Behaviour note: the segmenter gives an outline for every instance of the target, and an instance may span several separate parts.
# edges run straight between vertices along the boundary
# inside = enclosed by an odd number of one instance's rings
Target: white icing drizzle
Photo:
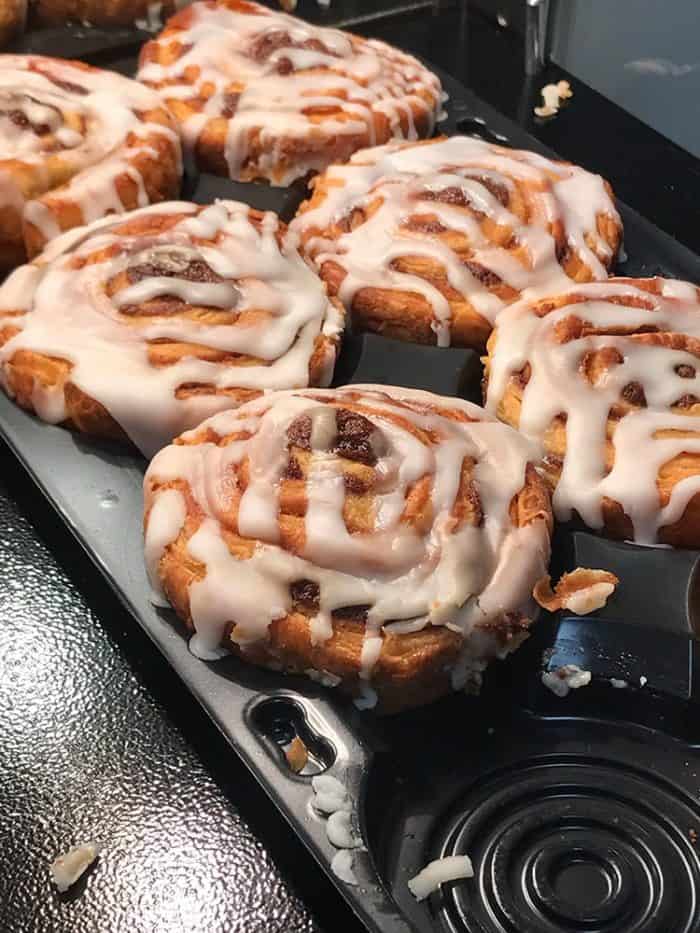
[[[420,902],[439,889],[442,884],[453,881],[475,877],[471,860],[467,855],[456,856],[446,856],[430,862],[415,876],[407,881],[410,892]]]
[[[430,624],[447,626],[465,639],[465,656],[458,664],[473,671],[500,650],[487,626],[518,610],[533,618],[532,585],[543,573],[549,557],[548,531],[541,520],[517,529],[509,516],[511,500],[524,486],[526,467],[535,453],[529,443],[513,430],[494,421],[475,404],[405,389],[356,385],[342,389],[272,393],[210,419],[199,428],[224,438],[241,431],[251,436],[219,446],[213,441],[173,445],[156,455],[145,478],[146,508],[157,503],[169,482],[186,483],[205,517],[186,545],[189,555],[206,570],[189,588],[191,616],[200,643],[217,649],[230,622],[236,623],[232,637],[241,647],[267,638],[269,623],[292,610],[291,584],[302,579],[318,585],[319,617],[332,632],[332,611],[349,606],[369,606],[359,675],[364,699],[375,693],[369,685],[381,648],[383,625],[409,621],[411,632]],[[376,517],[374,532],[350,534],[343,519],[344,485],[331,427],[343,405],[356,406],[374,429],[370,439],[377,461],[373,469],[381,481],[373,487]],[[284,550],[279,542],[280,479],[289,461],[288,429],[301,417],[311,420],[310,466],[306,482],[305,542],[297,554]],[[258,543],[248,559],[234,558],[224,541],[219,515],[231,523],[230,499],[237,467],[245,457],[248,482],[238,509],[238,531]],[[484,518],[480,525],[458,525],[452,514],[465,458],[473,460],[472,480],[480,500]],[[153,509],[146,521],[146,558],[148,567],[157,567],[163,554],[163,541],[173,540],[182,521],[176,502],[167,521],[156,511],[156,531],[149,529]],[[420,532],[401,520],[407,494],[422,477],[429,477],[432,514],[430,527]],[[441,405],[475,420],[458,422],[433,410]],[[433,440],[421,438],[404,424],[406,420]]]
[[[84,70],[67,61],[39,56],[0,55],[0,207],[12,206],[39,230],[47,241],[61,232],[53,213],[40,201],[27,199],[28,190],[35,199],[50,190],[55,178],[66,184],[61,189],[61,197],[79,207],[84,222],[89,222],[111,212],[123,213],[124,207],[115,183],[120,176],[126,175],[136,184],[138,205],[148,205],[148,198],[136,160],[137,156],[159,157],[151,144],[155,137],[165,137],[179,165],[181,144],[172,124],[145,121],[143,113],[157,110],[166,116],[158,95],[149,88],[118,74],[97,69]],[[27,186],[27,172],[32,184]]]
[[[566,521],[575,509],[588,526],[597,529],[603,526],[602,497],[618,501],[633,524],[635,542],[655,543],[659,529],[680,519],[690,499],[700,492],[700,474],[687,476],[674,486],[668,504],[661,505],[656,481],[660,468],[682,452],[700,454],[700,417],[670,412],[670,408],[685,395],[700,397],[700,365],[695,347],[700,336],[700,294],[691,284],[663,279],[660,296],[636,287],[633,280],[611,280],[606,283],[593,283],[570,289],[571,296],[584,296],[585,302],[569,302],[539,317],[528,300],[515,304],[500,315],[490,362],[487,408],[495,412],[511,377],[529,363],[531,375],[523,393],[519,430],[529,438],[543,445],[547,429],[556,415],[566,416],[566,454],[554,498],[555,514]],[[647,406],[633,409],[613,423],[614,464],[607,473],[605,459],[606,428],[610,409],[623,401],[623,389],[633,382],[642,386]],[[604,377],[592,385],[580,367],[586,354],[605,348],[618,352],[621,362],[607,365]],[[600,333],[560,342],[557,338],[557,324],[572,317],[588,324]],[[666,345],[643,341],[638,335],[646,330],[658,331]],[[656,437],[658,431],[678,431],[670,436]],[[623,301],[639,301],[645,306],[635,307]],[[672,335],[686,335],[688,340],[674,340]]]
[[[263,177],[281,186],[312,172],[328,166],[338,139],[346,136],[352,149],[385,141],[390,137],[416,138],[415,113],[426,118],[426,135],[431,135],[441,103],[441,82],[413,57],[379,41],[363,39],[337,30],[311,25],[286,14],[251,3],[231,4],[196,3],[182,16],[170,21],[163,35],[148,45],[142,55],[139,79],[159,89],[165,102],[198,102],[197,111],[183,120],[182,129],[185,142],[193,149],[211,122],[225,116],[229,122],[223,155],[231,178]],[[260,135],[261,151],[256,164],[251,164],[250,137]],[[180,44],[179,54],[171,64],[161,64],[159,58],[167,59],[174,42]],[[299,149],[293,161],[288,160],[289,148]],[[296,144],[300,140],[308,142],[304,148]]]
[[[321,378],[330,380],[343,313],[328,301],[323,285],[290,244],[277,242],[281,224],[273,213],[264,214],[259,230],[251,221],[250,208],[238,202],[221,201],[206,208],[178,201],[146,208],[118,218],[106,218],[55,239],[34,263],[17,269],[0,288],[0,323],[6,311],[26,312],[10,319],[21,330],[0,349],[0,375],[8,392],[5,367],[18,350],[31,350],[67,360],[72,364],[70,381],[103,405],[145,455],[150,455],[182,431],[234,403],[229,395],[202,394],[178,398],[175,390],[190,383],[216,388],[238,387],[261,390],[309,385],[309,365],[318,335],[328,338]],[[184,354],[171,365],[153,366],[148,358],[149,343],[163,339],[194,344],[258,360],[242,366],[202,360]],[[55,424],[66,418],[63,385],[42,389],[36,384],[33,401],[39,416]],[[178,297],[187,306],[210,306],[207,321],[182,316],[183,305],[167,306],[174,310],[141,316],[132,306],[165,295]],[[121,235],[124,224],[147,216],[162,216],[169,226],[160,233]],[[105,286],[116,277],[141,267],[143,278],[108,296]],[[218,281],[190,281],[185,277],[190,262],[205,263]],[[221,321],[210,319],[217,310],[224,313]]]
[[[346,273],[339,295],[349,309],[358,290],[365,287],[400,290],[421,295],[432,309],[438,346],[450,344],[451,303],[430,279],[393,268],[395,260],[410,256],[427,259],[443,267],[449,284],[489,323],[508,302],[496,294],[470,270],[460,256],[434,234],[406,227],[410,218],[429,215],[443,227],[468,239],[471,261],[520,293],[571,284],[558,260],[552,225],[561,222],[568,247],[589,267],[591,278],[606,279],[606,265],[614,259],[610,246],[597,232],[597,216],[603,213],[621,222],[601,177],[572,165],[556,162],[530,152],[504,149],[473,138],[456,136],[427,143],[395,143],[355,153],[347,165],[332,165],[323,176],[324,200],[299,214],[290,227],[299,235],[308,235],[304,247],[319,268],[329,259],[340,265]],[[382,203],[369,218],[349,232],[331,233],[328,229],[350,215],[353,209],[374,206],[378,199]],[[480,217],[511,231],[518,253],[494,242],[482,229]],[[524,192],[530,212],[526,223],[493,194],[494,190],[511,195]],[[435,199],[440,192],[455,192],[469,207]]]

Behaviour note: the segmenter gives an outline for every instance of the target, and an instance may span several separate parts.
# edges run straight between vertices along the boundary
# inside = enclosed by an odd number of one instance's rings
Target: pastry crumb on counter
[[[308,749],[303,741],[299,736],[296,736],[285,750],[285,756],[292,771],[298,774],[303,770],[307,763],[309,758]]]
[[[572,572],[563,575],[552,591],[550,575],[543,576],[535,585],[532,595],[539,606],[551,612],[567,610],[577,615],[585,615],[604,607],[620,582],[618,577],[610,572],[596,569],[578,568]]]
[[[415,876],[408,881],[408,887],[415,898],[419,901],[423,900],[438,889],[445,882],[471,878],[475,875],[471,860],[467,855],[462,856],[450,856],[435,860],[429,863]]]
[[[544,686],[560,697],[566,697],[572,689],[578,689],[591,683],[592,675],[590,671],[584,670],[573,664],[566,664],[553,671],[546,671],[542,673],[541,679]]]
[[[533,108],[535,115],[542,118],[546,118],[554,116],[558,113],[562,101],[569,99],[574,95],[569,82],[565,80],[561,80],[556,84],[549,84],[544,86],[540,92],[545,105]]]
[[[57,857],[52,863],[50,867],[51,880],[56,886],[59,892],[65,893],[78,881],[97,858],[101,847],[91,842],[74,846],[65,853]]]

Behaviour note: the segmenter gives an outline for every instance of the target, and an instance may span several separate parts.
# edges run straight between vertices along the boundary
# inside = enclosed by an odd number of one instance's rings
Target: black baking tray
[[[530,640],[511,658],[488,670],[480,697],[456,695],[424,709],[384,719],[365,712],[310,681],[261,671],[232,658],[207,665],[191,655],[170,611],[154,608],[142,561],[141,530],[143,459],[133,451],[101,444],[39,422],[1,397],[0,432],[135,619],[149,635],[262,786],[368,930],[384,933],[438,930],[475,933],[689,933],[700,930],[700,709],[700,581],[697,552],[638,547],[599,539],[583,530],[559,527],[554,538],[553,574],[580,565],[614,570],[622,586],[603,610],[584,618],[543,614]],[[472,351],[413,346],[373,336],[349,335],[339,362],[335,381],[394,383],[479,400],[480,363]],[[355,857],[359,886],[348,886],[329,872],[333,850],[322,821],[309,806],[311,774],[296,775],[288,768],[283,750],[298,733],[313,752],[309,771],[327,770],[348,786],[366,849]],[[666,275],[700,282],[700,259],[622,203],[627,260],[617,270],[626,275]],[[450,100],[443,133],[465,132],[501,143],[548,152],[539,142],[442,73]],[[98,34],[77,29],[51,41],[47,32],[25,40],[24,50],[62,53],[132,74],[139,40],[123,32]],[[301,184],[285,190],[188,173],[184,196],[205,204],[214,197],[237,198],[291,217],[305,192]],[[442,855],[467,853],[474,861],[475,879],[447,885],[421,904],[414,901],[405,883],[427,862]],[[593,672],[593,684],[560,700],[541,685],[541,671],[572,662]]]

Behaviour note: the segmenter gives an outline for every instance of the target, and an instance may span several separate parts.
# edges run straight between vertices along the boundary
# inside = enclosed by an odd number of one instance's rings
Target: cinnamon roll
[[[104,216],[173,197],[180,189],[180,143],[172,120],[154,92],[125,77],[76,62],[31,55],[0,55],[0,266],[8,268],[39,252],[46,242],[62,231]]]
[[[522,301],[502,312],[489,342],[486,366],[487,408],[541,446],[545,456],[543,472],[554,490],[554,512],[562,521],[577,515],[586,525],[616,538],[686,547],[700,547],[700,289],[687,283],[657,278],[643,280],[618,279],[576,286],[547,297]]]
[[[337,30],[315,26],[247,0],[195,3],[170,19],[162,33],[142,50],[138,77],[158,90],[180,125],[185,140],[203,169],[244,181],[263,179],[282,187],[336,161],[346,160],[355,150],[396,137],[411,138],[431,135],[442,102],[440,81],[412,57],[376,40],[368,40]]]
[[[468,137],[450,137],[418,143],[395,143],[356,153],[346,165],[334,165],[315,180],[313,195],[302,207],[293,224],[306,254],[313,260],[332,294],[338,294],[360,328],[420,343],[483,347],[497,313],[527,291],[605,278],[620,246],[622,228],[609,185],[601,178],[571,164],[556,162],[527,151],[510,150]]]
[[[522,437],[471,403],[400,388],[356,386],[332,390],[275,392],[215,416],[164,449],[153,459],[145,478],[145,540],[147,564],[153,585],[164,593],[191,634],[190,650],[209,660],[231,651],[251,663],[306,675],[352,693],[361,705],[392,711],[428,702],[451,690],[477,686],[489,660],[513,652],[526,637],[535,609],[530,593],[548,563],[551,514],[547,489],[531,463],[532,448]]]
[[[148,455],[209,415],[259,395],[264,390],[330,383],[343,320],[343,308],[328,299],[323,284],[285,239],[286,229],[273,213],[261,213],[237,202],[222,201],[207,207],[175,201],[100,220],[56,238],[35,261],[16,270],[0,288],[0,376],[4,389],[18,404],[50,422],[61,423],[91,435],[130,440]]]

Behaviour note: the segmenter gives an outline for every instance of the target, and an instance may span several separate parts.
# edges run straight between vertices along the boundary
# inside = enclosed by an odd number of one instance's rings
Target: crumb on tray
[[[584,568],[578,568],[572,572],[563,575],[552,591],[550,576],[546,575],[538,580],[533,589],[533,596],[538,605],[551,612],[564,609],[579,615],[584,615],[604,607],[619,583],[618,577],[608,571]]]
[[[426,865],[419,873],[408,881],[408,887],[415,898],[420,902],[439,889],[440,885],[446,882],[462,879],[472,878],[474,874],[472,863],[467,855],[461,856],[450,856],[435,860]]]
[[[573,664],[566,664],[553,671],[546,671],[542,673],[541,679],[544,686],[560,697],[566,697],[572,689],[578,689],[591,683],[592,676],[590,671],[584,670]]]
[[[308,761],[309,755],[308,750],[304,742],[299,736],[296,736],[285,750],[285,756],[292,771],[298,774],[304,769]]]
[[[533,108],[535,115],[542,118],[546,118],[554,116],[558,113],[562,101],[569,99],[574,95],[569,82],[565,80],[561,80],[556,84],[550,84],[543,86],[540,92],[545,105]]]

